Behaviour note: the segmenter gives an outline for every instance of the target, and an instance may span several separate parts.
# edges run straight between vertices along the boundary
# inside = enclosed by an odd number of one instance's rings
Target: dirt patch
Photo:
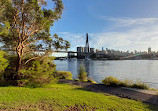
[[[86,105],[77,105],[69,107],[65,110],[63,111],[94,111],[98,108],[90,108]]]
[[[40,102],[36,104],[24,105],[13,107],[4,107],[6,106],[0,107],[0,111],[55,111],[52,104],[49,104],[45,102],[40,101],[42,102]]]

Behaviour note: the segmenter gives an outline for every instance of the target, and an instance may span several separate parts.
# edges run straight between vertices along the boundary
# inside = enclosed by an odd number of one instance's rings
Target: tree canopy
[[[30,61],[38,58],[47,54],[50,52],[55,51],[55,49],[61,49],[65,48],[65,49],[69,48],[70,45],[68,41],[64,40],[56,34],[53,36],[51,36],[50,31],[50,27],[53,26],[54,22],[59,21],[57,20],[61,18],[63,8],[64,8],[62,1],[63,0],[52,0],[52,5],[51,9],[45,8],[47,4],[46,0],[0,0],[0,8],[1,6],[0,13],[0,42],[3,43],[5,48],[10,49],[8,50],[16,51],[17,57],[17,66],[16,71],[18,72],[21,68],[21,66],[26,64]],[[40,51],[44,52],[40,54],[40,55],[35,52],[42,52]]]

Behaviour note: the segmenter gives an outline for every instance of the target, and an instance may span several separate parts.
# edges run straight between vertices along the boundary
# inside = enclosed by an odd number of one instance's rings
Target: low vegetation
[[[4,81],[5,83],[4,76],[4,72],[9,63],[9,61],[4,57],[6,53],[4,51],[0,50],[0,86],[5,85]]]
[[[138,80],[135,82],[132,81],[127,79],[123,80],[123,81],[116,78],[112,76],[109,76],[107,77],[103,80],[102,81],[105,85],[116,86],[130,87],[133,88],[148,89],[149,89],[149,88],[148,84],[142,82]]]
[[[42,88],[36,88],[16,87],[0,87],[0,110],[10,110],[8,111],[14,110],[12,111],[25,110],[30,111],[39,110],[52,111],[50,110],[59,111],[91,111],[95,110],[102,111],[157,111],[158,107],[140,102],[139,101],[131,100],[114,96],[100,93],[98,93],[87,91],[82,88],[78,86],[72,86],[65,84],[51,84],[53,85],[48,85]]]
[[[80,81],[87,81],[88,80],[87,73],[83,64],[81,64],[79,70],[78,77]]]
[[[98,82],[95,81],[94,80],[92,77],[88,77],[87,82],[96,83]]]
[[[21,75],[17,76],[15,61],[16,61],[16,55],[8,55],[4,57],[4,51],[0,51],[0,86],[15,86],[26,87],[24,86],[31,87],[41,87],[47,84],[52,83],[57,81],[57,79],[61,78],[68,79],[72,79],[72,75],[71,72],[61,71],[56,71],[56,65],[53,63],[54,57],[47,56],[41,57],[43,58],[35,59],[30,61],[26,64],[22,66],[19,74]],[[29,55],[28,58],[30,57]]]
[[[1,50],[0,51],[0,73],[2,73],[8,65],[8,60],[4,58],[4,56],[5,52]]]
[[[69,71],[57,71],[55,75],[57,78],[66,79],[72,79],[72,73]]]

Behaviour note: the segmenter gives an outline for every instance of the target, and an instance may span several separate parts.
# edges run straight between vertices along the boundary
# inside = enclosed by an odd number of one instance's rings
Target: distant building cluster
[[[125,51],[121,51],[112,49],[105,48],[107,49],[104,50],[103,46],[101,50],[100,49],[96,49],[96,51],[94,48],[90,48],[89,45],[88,37],[88,33],[87,32],[86,39],[86,43],[85,47],[77,47],[77,58],[81,58],[79,59],[86,58],[100,58],[115,57],[121,57],[133,55],[140,54],[158,54],[158,52],[156,52],[152,51],[150,47],[148,48],[148,52],[144,51],[139,51],[135,50],[134,52],[128,51],[130,50]]]

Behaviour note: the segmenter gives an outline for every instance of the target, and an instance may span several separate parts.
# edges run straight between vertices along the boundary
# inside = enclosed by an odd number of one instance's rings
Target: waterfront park
[[[64,0],[49,0],[51,1],[43,0],[0,0],[0,48],[1,46],[0,55],[0,111],[158,111],[158,90],[149,86],[148,84],[141,81],[133,81],[129,79],[121,79],[111,76],[106,76],[102,78],[101,82],[97,82],[92,78],[88,76],[88,73],[84,64],[80,64],[78,68],[79,68],[75,79],[73,73],[69,71],[61,71],[57,70],[57,66],[54,61],[55,57],[52,56],[52,53],[62,50],[69,50],[71,43],[63,37],[61,37],[57,34],[51,34],[51,28],[54,27],[54,23],[59,22],[62,18],[62,14],[64,14]],[[51,2],[51,7],[46,5],[50,5]]]

